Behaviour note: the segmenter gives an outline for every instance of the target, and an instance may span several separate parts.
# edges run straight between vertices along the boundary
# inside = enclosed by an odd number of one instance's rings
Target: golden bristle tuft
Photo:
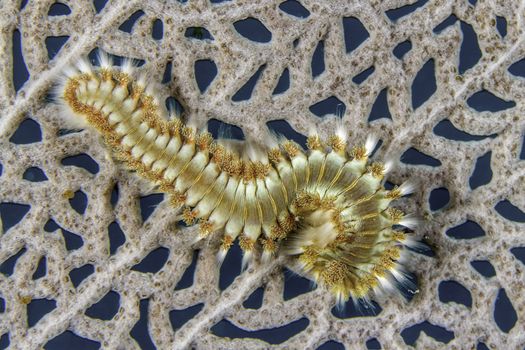
[[[369,166],[367,170],[375,177],[381,179],[384,177],[385,168],[384,164],[377,162],[375,162]]]
[[[221,249],[226,250],[230,249],[231,245],[232,247],[233,241],[234,241],[232,237],[228,235],[224,235],[221,240],[221,246],[220,244]]]
[[[405,215],[404,212],[396,208],[391,207],[386,210],[388,216],[389,216],[393,223],[397,224],[398,223],[399,223],[404,216]]]
[[[268,152],[268,159],[274,164],[275,164],[279,163],[282,159],[282,155],[281,151],[277,148],[273,148],[275,149],[270,149]]]
[[[297,156],[300,152],[299,147],[294,142],[290,141],[285,141],[283,144],[283,148],[290,158],[293,158]]]
[[[185,208],[183,211],[182,215],[182,219],[186,225],[192,225],[195,223],[197,216],[197,214],[195,210],[191,210],[191,208]]]
[[[365,147],[363,146],[353,147],[351,154],[352,157],[357,160],[365,160],[368,158],[367,155],[367,151]]]
[[[255,241],[243,234],[239,238],[239,245],[242,251],[246,252],[250,252],[254,250],[255,242]]]
[[[213,231],[213,223],[206,219],[201,219],[199,222],[199,235],[202,237],[206,237],[210,235]]]
[[[393,200],[397,199],[401,197],[401,191],[398,186],[395,186],[392,190],[388,191],[388,192],[385,196],[385,198]]]
[[[197,136],[195,142],[200,151],[208,150],[213,140],[212,135],[208,132],[203,132]]]
[[[328,142],[330,147],[332,148],[332,150],[338,153],[344,153],[346,146],[346,144],[342,138],[337,135],[331,135],[329,138]]]
[[[318,135],[312,135],[307,138],[306,146],[307,144],[308,149],[313,150],[322,150],[323,147],[320,139]]]

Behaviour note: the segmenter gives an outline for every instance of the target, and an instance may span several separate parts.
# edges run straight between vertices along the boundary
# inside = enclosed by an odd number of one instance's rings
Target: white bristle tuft
[[[403,196],[414,193],[417,186],[416,182],[412,180],[406,180],[399,188],[399,190],[401,194],[401,196]]]
[[[100,50],[98,50],[97,56],[97,60],[99,63],[101,68],[107,69],[112,67],[113,66],[113,62],[111,56],[104,51]]]
[[[369,134],[366,140],[365,144],[366,154],[369,156],[374,150],[379,140],[376,134]]]
[[[242,262],[241,267],[241,271],[244,271],[251,262],[253,259],[253,252],[251,251],[244,251],[243,254]]]
[[[91,64],[87,59],[83,58],[81,58],[76,64],[76,66],[81,73],[85,73],[90,74],[93,72],[93,68]]]
[[[405,216],[399,221],[399,225],[401,225],[407,227],[407,228],[412,230],[418,227],[422,222],[420,218],[412,214],[409,214]]]
[[[218,250],[217,257],[217,261],[219,266],[221,266],[227,254],[228,250],[222,248]]]

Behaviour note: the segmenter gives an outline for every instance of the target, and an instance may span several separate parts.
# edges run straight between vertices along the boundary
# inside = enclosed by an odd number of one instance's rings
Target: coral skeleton
[[[156,97],[156,88],[143,77],[136,77],[128,61],[123,67],[113,66],[107,55],[101,54],[99,66],[93,66],[84,60],[67,71],[57,93],[68,115],[99,132],[117,159],[169,195],[171,204],[186,224],[200,226],[195,242],[219,230],[223,234],[218,256],[221,263],[236,238],[243,252],[243,269],[259,252],[266,263],[277,255],[291,256],[299,268],[300,273],[330,290],[339,301],[366,299],[372,294],[388,290],[394,280],[405,283],[400,263],[409,234],[398,230],[399,226],[414,228],[418,220],[390,205],[394,200],[413,191],[414,187],[410,182],[388,191],[383,186],[385,174],[393,167],[391,163],[370,162],[369,157],[378,141],[371,135],[364,145],[350,148],[346,139],[347,133],[342,126],[326,140],[322,140],[314,130],[307,140],[307,150],[288,140],[270,142],[266,147],[246,141],[242,153],[213,140],[210,133],[198,131],[173,115],[168,120]]]

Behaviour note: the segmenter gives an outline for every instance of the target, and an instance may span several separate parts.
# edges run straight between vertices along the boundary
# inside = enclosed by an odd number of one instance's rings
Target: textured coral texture
[[[0,207],[3,222],[0,249],[0,346],[16,349],[54,348],[66,338],[79,344],[76,348],[133,349],[229,349],[254,348],[327,349],[404,348],[437,349],[523,349],[525,345],[525,268],[523,264],[525,192],[524,111],[525,2],[514,0],[432,0],[300,1],[302,15],[288,13],[298,1],[268,0],[111,1],[65,0],[60,5],[49,0],[0,1],[0,164]],[[193,245],[196,227],[183,227],[160,195],[150,196],[142,181],[114,161],[94,130],[65,129],[51,90],[65,67],[98,48],[111,54],[145,61],[138,69],[159,85],[162,99],[172,96],[183,106],[182,117],[201,127],[213,118],[242,128],[245,136],[260,141],[272,120],[284,120],[297,132],[304,135],[314,125],[325,138],[336,129],[339,118],[348,129],[353,143],[359,144],[372,132],[383,141],[374,157],[399,161],[388,180],[397,185],[410,178],[419,181],[419,191],[400,202],[405,211],[419,214],[424,221],[414,234],[425,241],[433,250],[412,254],[407,266],[417,280],[417,290],[379,300],[373,313],[366,307],[356,311],[350,301],[341,311],[330,293],[294,275],[287,259],[279,258],[266,265],[256,262],[241,274],[234,250],[220,269],[215,260],[220,236]],[[198,81],[201,68],[214,62],[217,73],[207,88]],[[254,38],[242,33],[242,26],[253,22],[262,27]],[[20,143],[22,130],[33,138]],[[259,306],[252,304],[262,294]]]

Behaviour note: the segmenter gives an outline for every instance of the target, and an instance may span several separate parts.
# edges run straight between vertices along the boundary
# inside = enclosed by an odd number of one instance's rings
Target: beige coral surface
[[[293,17],[278,8],[282,0],[236,0],[213,4],[206,0],[192,0],[182,3],[172,0],[130,1],[110,0],[98,14],[91,0],[65,0],[72,13],[59,16],[47,16],[52,0],[31,1],[20,11],[20,1],[0,1],[0,164],[0,202],[30,205],[27,215],[0,236],[0,264],[22,251],[11,274],[0,274],[0,296],[6,303],[0,317],[0,336],[9,333],[10,349],[38,349],[66,330],[100,343],[103,349],[139,349],[130,332],[140,318],[141,300],[148,300],[147,317],[149,336],[158,349],[275,348],[314,349],[331,339],[345,345],[346,349],[363,349],[367,340],[376,337],[385,350],[408,348],[400,333],[406,328],[425,321],[455,333],[447,345],[421,333],[415,348],[474,349],[479,341],[492,349],[522,349],[525,345],[525,267],[510,250],[525,245],[525,224],[503,218],[494,207],[504,199],[525,211],[525,161],[520,160],[525,126],[525,79],[511,74],[507,68],[525,56],[525,1],[456,1],[432,0],[408,15],[391,21],[386,12],[416,2],[412,0],[334,0],[326,1],[300,0],[311,14],[306,18]],[[212,117],[242,127],[246,135],[260,140],[269,120],[285,119],[296,131],[305,134],[314,123],[325,136],[336,128],[335,118],[312,115],[308,107],[334,95],[347,106],[343,119],[356,143],[363,141],[368,133],[376,133],[383,141],[376,158],[399,157],[411,147],[442,162],[439,166],[400,163],[388,180],[398,184],[411,177],[421,184],[419,193],[401,202],[407,211],[419,213],[425,220],[416,233],[434,247],[435,257],[414,254],[407,268],[418,276],[418,291],[409,303],[399,297],[379,300],[382,310],[376,317],[337,318],[331,311],[335,302],[330,294],[320,288],[285,301],[283,297],[285,260],[277,260],[268,265],[254,264],[222,292],[219,287],[219,271],[215,258],[217,239],[192,245],[195,228],[180,228],[168,203],[163,201],[143,223],[138,199],[145,194],[141,182],[114,162],[94,131],[84,130],[63,135],[58,106],[46,97],[64,68],[97,47],[116,55],[145,60],[139,69],[160,85],[168,62],[172,64],[171,77],[160,89],[164,97],[174,96],[184,105],[184,117],[202,126]],[[305,317],[309,326],[280,344],[272,345],[257,339],[218,337],[210,329],[224,318],[242,329],[255,330],[283,326]],[[478,63],[464,72],[457,71],[463,38],[460,21],[437,33],[432,30],[453,13],[475,31],[482,55]],[[437,89],[424,104],[413,110],[411,86],[417,74],[433,58]],[[238,34],[232,23],[251,17],[260,20],[273,35],[269,43],[255,43]],[[500,290],[504,289],[517,315],[517,322],[507,334],[494,321],[494,306]],[[369,38],[350,53],[346,53],[342,17],[357,17],[369,33]],[[112,290],[120,295],[120,309],[110,321],[90,317],[84,312]],[[13,31],[20,31],[23,55],[30,77],[18,92],[13,85]],[[477,112],[466,101],[482,89],[516,105],[506,110]],[[440,301],[439,288],[441,281],[457,281],[471,293],[472,306]],[[40,124],[42,141],[19,145],[9,140],[26,117]],[[209,58],[218,66],[218,75],[202,94],[195,80],[194,63]],[[433,127],[446,118],[457,128],[473,135],[498,135],[467,142],[437,136]],[[165,264],[155,274],[131,268],[160,246],[170,250]],[[468,184],[478,158],[490,152],[491,182],[472,190]],[[27,322],[27,305],[34,299],[56,300],[56,307],[30,328]],[[455,239],[446,232],[468,220],[478,223],[486,235],[471,239]],[[202,310],[175,332],[170,322],[170,311],[184,309],[203,302]],[[379,93],[386,88],[391,117],[368,122],[368,116]],[[96,174],[62,163],[63,158],[84,153],[93,158],[100,168]],[[62,233],[43,230],[50,218],[61,228],[81,236],[82,247],[68,251]],[[231,98],[261,66],[265,66],[249,100],[234,103]],[[450,203],[443,209],[431,211],[428,200],[432,190],[443,187],[450,191]],[[313,79],[310,60],[320,40],[324,42],[325,71]],[[108,226],[116,220],[125,234],[125,243],[111,255]],[[194,249],[199,249],[193,285],[184,289],[174,288],[191,263]],[[48,57],[45,38],[68,35],[68,41],[51,61]],[[71,207],[69,200],[78,189],[87,196],[88,205],[83,215]],[[94,271],[75,288],[69,272],[89,263]],[[264,287],[263,303],[259,309],[244,308],[243,303],[258,287]],[[489,260],[497,274],[487,279],[472,267],[471,261]],[[40,167],[49,181],[31,182],[22,178],[28,167]],[[185,37],[188,27],[206,27],[214,40]],[[289,68],[290,86],[283,94],[272,94],[284,69]],[[137,10],[144,11],[129,34],[118,27]],[[413,48],[400,59],[391,52],[400,43],[410,39]],[[361,84],[353,83],[352,78],[373,65],[376,71]],[[41,258],[46,257],[47,273],[39,279],[31,278]],[[152,38],[152,25],[157,18],[163,22],[163,39]],[[496,28],[497,15],[507,20],[507,33],[503,38]],[[116,183],[120,191],[115,207],[109,198]]]

